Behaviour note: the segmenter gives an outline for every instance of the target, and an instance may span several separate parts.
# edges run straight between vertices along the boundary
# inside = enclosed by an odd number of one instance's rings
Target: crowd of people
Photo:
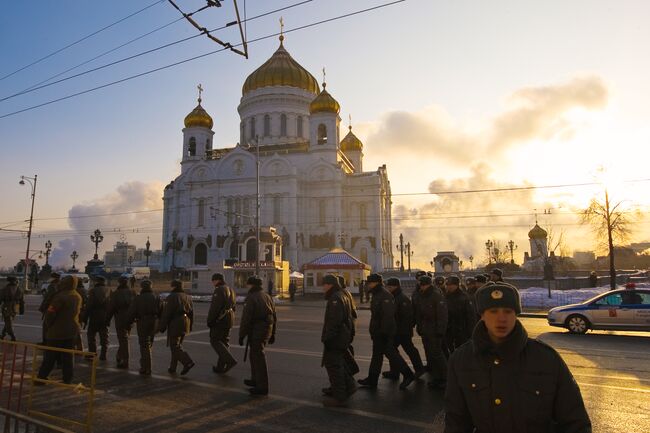
[[[341,276],[327,275],[321,280],[326,303],[321,338],[323,346],[322,365],[328,374],[329,386],[322,389],[325,407],[342,407],[358,388],[375,389],[381,377],[400,382],[399,389],[404,391],[414,382],[429,376],[428,387],[437,392],[444,392],[446,411],[445,432],[562,432],[585,433],[592,430],[580,391],[567,366],[555,350],[538,340],[530,338],[517,316],[522,312],[518,289],[504,282],[499,269],[488,275],[479,275],[462,281],[455,275],[434,278],[423,272],[416,274],[416,287],[410,298],[402,291],[400,279],[371,274],[364,282],[364,291],[369,294],[370,314],[369,332],[372,342],[372,356],[366,377],[354,380],[361,369],[355,359],[354,343],[358,313],[354,299]],[[169,374],[176,374],[178,363],[182,365],[181,375],[187,374],[196,364],[182,346],[184,338],[194,327],[194,311],[191,297],[185,292],[181,280],[172,280],[170,294],[163,300],[154,292],[150,280],[141,281],[139,294],[122,277],[116,290],[110,291],[101,276],[87,293],[74,275],[54,276],[39,308],[43,315],[43,345],[65,349],[82,348],[81,327],[87,328],[88,351],[97,353],[96,337],[99,333],[99,360],[107,360],[108,328],[113,320],[119,346],[116,355],[116,368],[129,368],[129,335],[135,323],[140,347],[140,375],[151,375],[151,352],[155,334],[167,332],[167,344],[171,352]],[[265,346],[275,342],[277,319],[273,298],[262,289],[262,280],[251,276],[247,281],[248,290],[241,317],[238,343],[245,348],[244,359],[250,358],[251,378],[244,381],[254,396],[268,395],[269,385]],[[214,288],[206,324],[210,330],[210,342],[219,360],[211,369],[218,374],[225,374],[238,363],[229,350],[229,336],[235,320],[236,294],[226,283],[223,274],[212,275]],[[46,350],[37,378],[46,379],[57,362],[61,365],[64,383],[71,383],[73,375],[73,356],[69,353]],[[4,318],[6,306],[15,312],[15,305],[25,306],[10,282],[0,293]],[[416,334],[422,339],[424,360],[412,340]],[[5,317],[5,330],[14,339],[10,321]],[[389,360],[389,369],[382,372],[384,357]],[[400,347],[410,361],[410,366],[401,354]]]

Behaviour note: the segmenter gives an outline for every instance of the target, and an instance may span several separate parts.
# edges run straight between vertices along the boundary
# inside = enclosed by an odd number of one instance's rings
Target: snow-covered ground
[[[548,297],[548,289],[541,287],[533,287],[526,289],[520,291],[522,306],[525,309],[546,309],[558,306],[579,303],[587,300],[610,290],[610,286],[603,286],[594,288],[567,290],[551,290],[551,298]],[[636,285],[637,288],[650,288],[650,283],[641,283]],[[623,289],[623,286],[618,287]]]

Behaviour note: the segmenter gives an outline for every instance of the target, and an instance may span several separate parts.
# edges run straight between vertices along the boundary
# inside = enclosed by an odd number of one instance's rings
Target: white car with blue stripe
[[[590,330],[650,331],[650,289],[620,289],[601,294],[582,303],[563,306],[552,308],[548,314],[548,325],[567,328],[570,333],[583,334]]]

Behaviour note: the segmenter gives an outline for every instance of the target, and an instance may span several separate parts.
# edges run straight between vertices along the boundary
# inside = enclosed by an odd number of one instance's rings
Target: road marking
[[[581,386],[587,386],[611,389],[629,391],[633,392],[646,393],[650,394],[650,389],[640,388],[634,388],[611,385],[596,384],[581,382],[577,382]]]
[[[626,376],[621,376],[599,375],[579,373],[573,373],[573,376],[589,377],[593,377],[603,379],[608,379],[621,380],[630,381],[649,382],[650,384],[650,379],[644,379]]]

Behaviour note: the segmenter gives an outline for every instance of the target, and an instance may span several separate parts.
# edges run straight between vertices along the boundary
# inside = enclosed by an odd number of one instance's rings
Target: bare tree
[[[581,223],[591,226],[595,235],[598,250],[607,250],[609,254],[610,280],[610,286],[611,290],[616,289],[615,245],[620,245],[624,243],[629,239],[631,232],[631,225],[635,218],[634,214],[621,210],[623,202],[611,203],[607,189],[605,189],[605,199],[603,203],[595,198],[591,200],[589,207],[582,211],[581,216]]]
[[[547,246],[549,254],[552,252],[557,256],[566,257],[570,256],[571,252],[566,241],[566,234],[564,229],[561,229],[557,232],[554,227],[548,225],[547,230]]]

